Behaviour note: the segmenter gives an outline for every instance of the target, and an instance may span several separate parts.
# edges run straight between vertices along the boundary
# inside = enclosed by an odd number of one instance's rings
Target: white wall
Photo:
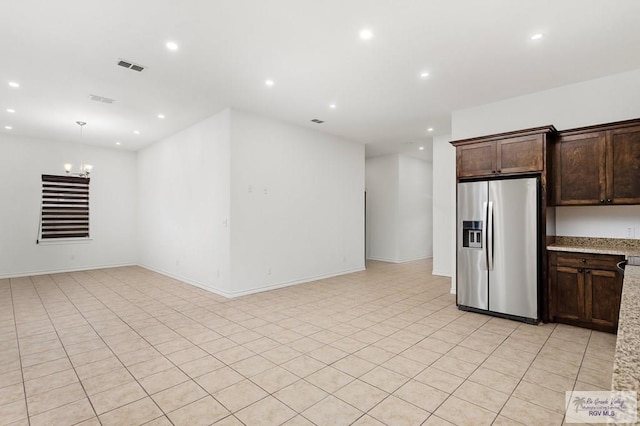
[[[399,237],[399,260],[402,262],[433,257],[433,230],[432,181],[433,172],[432,166],[429,162],[404,155],[399,155],[398,179],[399,191],[398,219]]]
[[[461,139],[552,124],[560,130],[636,118],[640,117],[640,69],[629,72],[618,74],[552,89],[467,109],[455,111],[452,115],[452,139]]]
[[[364,146],[322,133],[233,110],[231,114],[231,254],[232,294],[236,295],[364,269]]]
[[[399,262],[399,226],[398,222],[399,184],[399,155],[388,155],[366,159],[365,169],[367,194],[367,259],[393,262]]]
[[[453,139],[460,139],[551,124],[560,130],[637,118],[640,118],[640,70],[635,70],[540,92],[454,112],[452,116],[452,131]],[[640,217],[640,206],[596,206],[592,207],[556,207],[556,235],[609,237],[626,238],[626,229],[631,219]],[[454,158],[447,160],[452,164],[456,163]],[[434,156],[434,164],[440,161]]]
[[[224,294],[230,291],[230,230],[229,226],[230,206],[230,111],[226,110],[140,151],[138,164],[139,192],[140,265],[193,284]]]
[[[368,259],[398,263],[431,257],[433,253],[432,244],[432,166],[429,162],[403,155],[396,154],[366,159],[367,215],[367,255]]]
[[[434,138],[433,145],[433,252],[433,274],[455,278],[455,238],[456,230],[455,226],[456,210],[455,204],[456,188],[455,149],[450,143],[451,139],[450,135],[444,135]],[[455,279],[452,279],[452,292],[455,292]]]
[[[556,207],[556,235],[569,236],[615,238],[640,238],[640,213],[639,206],[596,206]],[[606,213],[606,218],[602,217]]]
[[[0,237],[0,278],[124,265],[137,264],[136,200],[137,192],[136,153],[122,150],[83,146],[83,162],[94,165],[90,186],[90,233],[91,241],[79,243],[36,244],[40,212],[42,174],[64,174],[63,163],[70,162],[78,167],[80,160],[80,145],[76,143],[62,143],[0,134]]]

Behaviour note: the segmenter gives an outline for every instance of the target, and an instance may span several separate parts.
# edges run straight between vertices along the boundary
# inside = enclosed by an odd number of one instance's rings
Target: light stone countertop
[[[583,253],[600,254],[634,256],[640,256],[640,239],[595,238],[585,237],[573,237],[557,236],[554,243],[547,245],[547,250],[553,251],[576,252]]]
[[[640,391],[640,266],[626,265],[622,294],[618,328],[612,380],[612,390],[629,391]]]

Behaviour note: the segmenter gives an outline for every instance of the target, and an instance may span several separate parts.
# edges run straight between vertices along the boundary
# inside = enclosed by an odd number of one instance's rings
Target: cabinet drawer
[[[556,264],[559,266],[565,266],[579,268],[594,268],[606,270],[616,270],[616,265],[619,261],[624,260],[624,256],[580,254],[573,254],[557,253],[556,258]]]

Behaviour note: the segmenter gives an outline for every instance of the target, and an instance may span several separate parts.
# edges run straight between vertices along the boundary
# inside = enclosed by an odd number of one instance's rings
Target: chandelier
[[[73,165],[70,163],[64,163],[64,169],[67,175],[77,177],[88,178],[93,166],[89,164],[84,164],[82,159],[83,149],[83,141],[82,139],[83,127],[88,123],[80,121],[76,121],[76,124],[80,126],[80,172],[72,172]]]

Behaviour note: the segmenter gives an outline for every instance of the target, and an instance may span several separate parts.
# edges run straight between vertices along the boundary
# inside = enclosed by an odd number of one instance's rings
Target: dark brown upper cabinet
[[[476,138],[455,141],[451,142],[456,148],[456,169],[458,178],[468,178],[507,175],[523,173],[540,172],[544,170],[545,166],[546,141],[549,135],[556,131],[552,125],[520,131],[511,132]]]
[[[560,132],[558,142],[555,146],[553,161],[555,170],[554,183],[554,199],[556,205],[640,204],[640,120],[627,121]]]

